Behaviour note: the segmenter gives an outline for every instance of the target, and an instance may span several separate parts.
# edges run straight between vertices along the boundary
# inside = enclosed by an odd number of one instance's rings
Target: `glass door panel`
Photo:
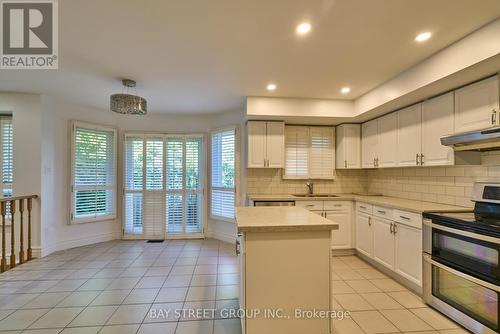
[[[500,245],[496,243],[469,237],[434,228],[432,232],[433,244],[432,254],[433,258],[443,260],[450,265],[461,268],[469,274],[496,284],[500,281],[500,266],[499,261]]]
[[[433,266],[433,295],[459,310],[489,327],[498,332],[498,327],[499,315],[498,311],[499,305],[499,294],[498,292],[454,274],[437,266]]]
[[[168,237],[177,238],[203,236],[204,199],[203,195],[204,179],[204,173],[203,136],[131,135],[125,137],[124,186],[124,237],[129,238],[144,238],[155,239]]]

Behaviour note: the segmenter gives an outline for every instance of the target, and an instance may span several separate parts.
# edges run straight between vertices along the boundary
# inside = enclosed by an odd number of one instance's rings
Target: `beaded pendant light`
[[[124,87],[124,91],[120,94],[115,94],[111,95],[110,100],[110,107],[111,111],[122,114],[139,115],[145,115],[147,112],[147,101],[143,98],[139,96],[129,93],[130,88],[135,90],[136,85],[136,81],[129,79],[123,79],[122,83]]]

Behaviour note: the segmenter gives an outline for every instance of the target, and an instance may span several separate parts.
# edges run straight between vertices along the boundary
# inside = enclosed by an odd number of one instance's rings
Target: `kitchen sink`
[[[297,197],[313,197],[311,198],[317,197],[328,198],[339,197],[338,195],[330,194],[295,194],[292,196]]]

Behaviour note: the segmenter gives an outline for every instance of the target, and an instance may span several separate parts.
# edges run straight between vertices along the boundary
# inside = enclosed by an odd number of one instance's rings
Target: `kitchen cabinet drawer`
[[[323,201],[296,201],[296,206],[302,207],[309,210],[313,211],[314,210],[323,210]]]
[[[422,217],[421,215],[416,213],[398,210],[393,210],[393,220],[400,223],[404,225],[410,226],[418,229],[422,229]]]
[[[351,206],[351,202],[349,201],[324,201],[323,208],[324,210],[333,211],[341,211],[339,210],[346,211],[350,211]]]
[[[370,204],[365,203],[361,202],[356,202],[356,207],[357,211],[362,212],[369,214],[372,214],[373,208],[374,207]]]
[[[384,218],[389,219],[393,219],[393,209],[388,208],[374,205],[373,208],[373,215]]]

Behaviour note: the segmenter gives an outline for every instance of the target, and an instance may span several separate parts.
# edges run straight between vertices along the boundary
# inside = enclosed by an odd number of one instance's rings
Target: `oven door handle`
[[[424,220],[424,225],[431,227],[432,229],[436,229],[447,232],[462,236],[468,237],[474,239],[480,240],[496,244],[500,244],[500,238],[497,238],[467,231],[457,229],[448,227],[433,223],[425,222]]]
[[[479,279],[459,271],[442,264],[442,263],[436,261],[432,259],[430,255],[426,254],[423,255],[423,260],[450,273],[477,284],[497,292],[500,292],[500,287],[485,281]]]

